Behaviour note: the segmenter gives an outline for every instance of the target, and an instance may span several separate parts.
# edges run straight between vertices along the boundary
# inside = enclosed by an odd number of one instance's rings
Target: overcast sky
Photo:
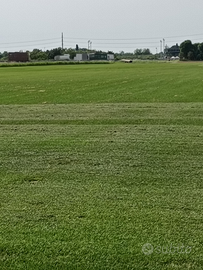
[[[115,0],[30,0],[1,0],[0,25],[0,52],[7,51],[30,50],[37,48],[44,50],[59,47],[61,47],[61,34],[63,31],[64,37],[64,47],[68,48],[73,47],[77,44],[81,47],[87,47],[88,40],[92,40],[92,48],[99,50],[112,50],[117,53],[122,50],[126,52],[132,52],[137,48],[149,48],[154,53],[160,50],[160,40],[165,39],[165,43],[170,46],[188,39],[192,40],[192,42],[203,42],[203,32],[202,28],[203,22],[203,0]]]

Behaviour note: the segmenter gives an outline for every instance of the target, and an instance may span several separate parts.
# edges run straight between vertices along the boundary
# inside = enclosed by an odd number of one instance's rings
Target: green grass
[[[0,68],[11,67],[20,67],[37,66],[45,66],[66,65],[76,65],[99,64],[109,64],[112,62],[106,61],[71,61],[40,61],[36,62],[37,61],[33,62],[0,62]]]
[[[64,66],[23,67],[1,68],[0,71],[1,76],[0,85],[0,89],[1,95],[0,104],[38,104],[42,103],[59,104],[84,103],[103,103],[144,102],[203,102],[203,79],[202,81],[203,66],[202,62],[194,63],[150,63],[146,62],[142,63],[139,62],[134,64],[128,64],[118,63],[106,65],[86,65]]]
[[[132,65],[124,64],[81,66],[65,66],[2,68],[0,84],[0,190],[0,269],[41,269],[45,270],[54,269],[111,269],[115,270],[136,269],[202,269],[203,191],[203,171],[202,167],[203,141],[202,65],[201,63],[137,63]],[[142,246],[150,242],[155,248],[151,255],[145,255],[142,251]],[[174,248],[184,245],[184,249],[179,249],[179,254]],[[172,247],[173,253],[163,252]]]

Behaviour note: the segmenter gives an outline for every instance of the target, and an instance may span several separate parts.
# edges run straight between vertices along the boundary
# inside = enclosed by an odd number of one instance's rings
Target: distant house
[[[9,52],[8,56],[8,60],[11,62],[28,62],[30,60],[29,57],[29,53],[27,52]]]
[[[175,57],[179,56],[180,52],[180,48],[176,42],[176,45],[173,46],[169,48],[167,48],[167,52],[165,53],[169,56],[173,56]]]

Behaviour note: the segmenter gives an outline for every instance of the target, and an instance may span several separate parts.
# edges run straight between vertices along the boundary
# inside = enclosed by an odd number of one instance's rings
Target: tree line
[[[106,53],[102,51],[90,50],[89,50],[85,48],[79,48],[77,45],[76,48],[68,48],[70,49],[64,48],[65,49],[60,48],[56,48],[44,51],[36,48],[31,51],[28,51],[30,56],[30,59],[34,61],[53,60],[55,56],[60,55],[68,54],[70,55],[70,59],[73,59],[76,55],[76,53],[82,53],[86,52],[91,53]],[[184,40],[180,45],[180,60],[203,60],[203,42],[201,43],[192,43],[191,40]],[[135,52],[128,52],[120,51],[119,53],[115,53],[115,59],[119,60],[120,59],[124,58],[129,59],[148,59],[150,60],[157,59],[161,56],[158,54],[152,54],[150,50],[151,49],[146,48],[144,49],[137,49],[133,51]],[[2,54],[0,51],[0,61],[7,61],[8,59],[8,53],[9,52],[5,51]],[[108,53],[114,53],[109,51],[108,51]]]
[[[180,60],[192,60],[196,61],[203,60],[203,43],[195,43],[193,44],[190,40],[186,40],[180,44]]]
[[[54,49],[44,51],[36,48],[31,51],[26,51],[28,52],[30,56],[30,60],[36,61],[35,60],[39,61],[54,60],[54,57],[58,55],[70,54],[70,59],[74,59],[74,58],[76,55],[76,53],[82,53],[86,52],[91,53],[91,52],[98,53],[103,51],[87,50],[86,48],[78,49],[80,48],[75,49],[71,48],[66,48],[62,49],[61,47],[57,48],[52,48]],[[8,59],[8,52],[6,51],[2,52],[4,53],[0,53],[0,61],[7,61]],[[108,53],[113,53],[109,51]]]
[[[65,48],[63,49],[59,47],[60,48],[56,48],[49,50],[43,50],[45,51],[36,48],[31,51],[26,51],[28,52],[30,56],[30,60],[36,61],[40,61],[53,60],[55,56],[60,55],[68,54],[70,55],[70,59],[73,59],[76,55],[76,53],[106,53],[106,52],[99,50],[101,51],[93,50],[89,50],[85,48],[79,48],[78,46],[75,48]],[[153,55],[148,48],[144,48],[146,49],[137,49],[133,52],[126,52],[122,51],[118,53],[115,53],[115,59],[130,58],[134,59],[138,58],[142,59],[154,59]],[[0,61],[7,61],[8,59],[8,52],[6,51],[2,53],[0,53]],[[107,53],[113,53],[112,51],[108,51]]]

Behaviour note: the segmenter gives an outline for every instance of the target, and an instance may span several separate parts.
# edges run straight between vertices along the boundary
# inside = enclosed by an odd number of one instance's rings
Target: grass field
[[[203,261],[203,183],[203,168],[202,164],[203,144],[203,63],[145,63],[98,65],[21,67],[0,68],[0,190],[0,269],[44,269],[118,270],[167,269],[202,269]]]

